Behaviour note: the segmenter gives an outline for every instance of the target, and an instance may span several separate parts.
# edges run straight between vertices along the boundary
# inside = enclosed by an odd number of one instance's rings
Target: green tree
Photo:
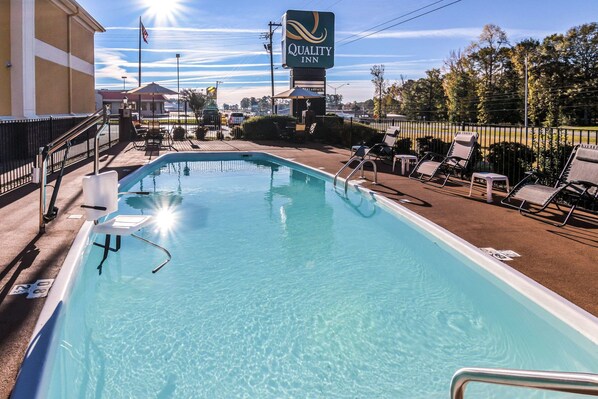
[[[472,68],[471,63],[467,56],[459,51],[452,51],[444,65],[445,72],[442,83],[446,100],[446,110],[449,121],[454,122],[477,122],[477,111],[476,107],[477,101],[476,78]]]
[[[518,119],[518,106],[520,106],[520,101],[517,91],[513,92],[513,86],[512,81],[514,73],[508,39],[506,34],[499,26],[489,24],[484,26],[478,40],[470,45],[467,51],[473,70],[476,75],[476,89],[478,97],[477,107],[478,111],[478,122],[483,123],[496,123]]]
[[[242,98],[240,102],[240,105],[242,109],[250,109],[251,105],[251,99],[246,97],[244,98]]]
[[[372,76],[371,80],[374,85],[375,89],[374,102],[374,116],[379,118],[384,117],[384,111],[382,101],[386,84],[384,76],[384,72],[385,68],[384,65],[375,65],[371,68],[370,72]]]
[[[564,37],[563,48],[565,62],[568,66],[571,79],[564,91],[565,95],[569,100],[564,113],[569,116],[570,121],[577,124],[589,125],[598,110],[596,103],[596,94],[598,90],[598,23],[590,23],[569,29]]]
[[[206,95],[200,92],[195,89],[183,89],[180,96],[182,101],[186,101],[191,109],[194,113],[197,122],[199,125],[199,119],[201,116],[201,112],[205,106],[207,101]]]

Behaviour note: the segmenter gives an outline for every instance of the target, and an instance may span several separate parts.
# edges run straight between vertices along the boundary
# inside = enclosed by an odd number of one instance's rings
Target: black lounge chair
[[[502,204],[518,209],[521,214],[525,216],[535,215],[545,210],[550,203],[554,202],[560,210],[557,200],[564,197],[569,197],[571,206],[563,222],[554,225],[560,227],[566,224],[582,198],[595,203],[598,197],[598,145],[580,144],[575,147],[557,181],[553,187],[545,185],[539,183],[541,176],[538,172],[529,172],[527,176],[513,188],[511,192],[502,200]],[[519,200],[519,205],[511,203],[512,199]]]
[[[441,175],[445,176],[442,187],[446,185],[451,175],[460,174],[461,178],[469,171],[477,144],[478,134],[475,132],[458,132],[455,136],[446,156],[431,152],[426,152],[408,177],[426,182]]]
[[[392,162],[393,158],[395,154],[395,144],[399,134],[400,128],[392,126],[387,128],[384,136],[382,142],[374,144],[369,150],[368,154],[369,156],[383,161],[386,160]]]

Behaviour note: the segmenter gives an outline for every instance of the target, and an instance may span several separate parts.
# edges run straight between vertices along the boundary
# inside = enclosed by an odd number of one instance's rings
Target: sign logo
[[[294,40],[304,40],[310,43],[315,44],[320,44],[326,40],[327,34],[327,29],[324,27],[323,32],[319,37],[314,36],[314,33],[317,31],[319,23],[319,12],[313,12],[313,13],[314,21],[313,28],[310,32],[303,24],[295,20],[287,20],[287,26],[294,28],[297,34],[294,33],[289,29],[287,27],[286,36],[287,37]]]
[[[289,10],[283,17],[283,55],[283,66],[289,68],[331,68],[334,64],[334,14],[330,12],[304,11]]]

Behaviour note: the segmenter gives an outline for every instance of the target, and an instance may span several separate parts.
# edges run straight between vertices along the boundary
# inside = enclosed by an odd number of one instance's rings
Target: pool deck
[[[460,181],[442,188],[437,185],[421,183],[391,172],[391,166],[379,162],[378,185],[365,185],[445,228],[476,246],[513,250],[521,255],[507,264],[598,317],[598,218],[576,212],[570,225],[560,228],[533,219],[520,216],[517,211],[499,204],[505,193],[495,190],[494,203],[486,203],[485,186],[476,185],[472,196],[468,197],[469,183]],[[36,321],[45,299],[26,299],[24,295],[8,296],[13,286],[56,276],[78,231],[83,223],[84,219],[68,218],[69,215],[81,215],[81,177],[94,171],[92,161],[71,166],[64,178],[57,205],[60,209],[58,218],[49,224],[44,234],[38,235],[38,191],[31,185],[0,197],[0,242],[4,243],[0,255],[0,360],[0,399],[9,396]],[[211,141],[201,142],[194,141],[176,142],[174,147],[182,151],[261,151],[296,161],[335,174],[349,158],[349,150],[312,143],[297,145],[286,142]],[[155,151],[151,153],[132,149],[130,145],[119,144],[101,155],[101,170],[116,170],[121,178],[158,155]],[[366,177],[371,178],[371,172],[366,171]],[[550,210],[560,216],[556,208]]]

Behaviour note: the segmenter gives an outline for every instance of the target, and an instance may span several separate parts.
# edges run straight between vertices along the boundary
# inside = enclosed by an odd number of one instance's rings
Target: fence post
[[[350,128],[349,133],[350,131],[349,142],[349,149],[353,148],[352,147],[352,143],[353,143],[352,139],[352,135],[353,129],[352,131],[353,121],[353,117],[350,117]]]
[[[55,137],[54,132],[54,121],[52,116],[49,117],[50,127],[50,141],[53,141]],[[51,156],[50,163],[51,161],[51,172],[54,173],[55,171],[54,167],[55,165],[55,154],[54,152]]]

